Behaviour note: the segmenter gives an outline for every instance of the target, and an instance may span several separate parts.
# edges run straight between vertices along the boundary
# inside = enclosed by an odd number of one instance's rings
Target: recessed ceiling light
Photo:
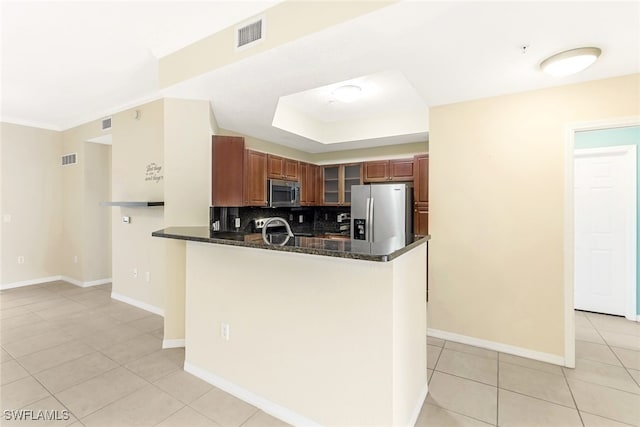
[[[601,53],[601,49],[594,47],[583,47],[565,51],[554,55],[544,60],[540,65],[542,71],[555,77],[561,77],[577,73],[585,69],[595,62]]]
[[[345,103],[350,103],[355,101],[359,99],[362,93],[361,87],[354,85],[346,85],[336,88],[331,94],[338,100]]]

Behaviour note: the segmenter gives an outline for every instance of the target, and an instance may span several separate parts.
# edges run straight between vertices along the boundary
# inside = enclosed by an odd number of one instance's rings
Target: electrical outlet
[[[74,263],[78,263],[78,256],[76,255],[74,255],[73,260]]]
[[[132,273],[132,277],[135,278],[139,277],[138,276],[138,272],[137,268],[134,268]]]
[[[300,214],[302,215],[299,215],[299,223],[303,223],[304,221],[304,215]]]
[[[25,257],[23,256],[18,256],[17,260],[18,264],[24,264],[25,262]]]
[[[289,217],[289,221],[293,221],[294,217],[293,214],[290,214]]]
[[[221,327],[220,330],[221,336],[224,340],[229,341],[230,337],[230,328],[229,324],[225,323],[221,323]]]
[[[241,221],[239,217],[235,218],[234,222],[235,228],[239,228],[241,225]]]
[[[128,224],[130,223],[130,217],[128,216],[123,216],[122,218],[122,222]]]
[[[145,280],[146,282],[150,282],[150,272],[146,272],[145,275]]]

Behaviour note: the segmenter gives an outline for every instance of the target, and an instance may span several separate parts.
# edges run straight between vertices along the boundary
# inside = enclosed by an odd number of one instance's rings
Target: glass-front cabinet
[[[356,163],[352,164],[347,164],[323,166],[323,205],[336,206],[348,206],[351,202],[351,186],[362,184],[362,163]]]
[[[323,204],[328,205],[339,205],[340,199],[339,184],[340,166],[325,166],[323,169],[323,174],[324,178],[323,183]]]

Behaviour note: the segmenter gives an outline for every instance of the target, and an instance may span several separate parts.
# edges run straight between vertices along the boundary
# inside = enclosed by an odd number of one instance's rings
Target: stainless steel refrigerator
[[[413,189],[409,184],[384,184],[356,185],[351,187],[351,245],[353,251],[381,255],[388,254],[403,247],[413,240],[413,208]]]

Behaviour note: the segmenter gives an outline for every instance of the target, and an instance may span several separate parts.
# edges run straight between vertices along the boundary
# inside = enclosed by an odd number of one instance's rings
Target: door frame
[[[564,167],[565,171],[564,182],[565,193],[564,214],[564,300],[565,304],[564,327],[565,366],[575,368],[575,319],[574,296],[574,167],[575,133],[581,131],[611,129],[623,127],[640,126],[640,115],[621,118],[566,124],[565,139]],[[636,306],[635,298],[632,302],[634,307]],[[634,320],[638,320],[637,314],[635,313]],[[635,255],[635,246],[632,251]],[[628,300],[627,309],[630,304]]]

